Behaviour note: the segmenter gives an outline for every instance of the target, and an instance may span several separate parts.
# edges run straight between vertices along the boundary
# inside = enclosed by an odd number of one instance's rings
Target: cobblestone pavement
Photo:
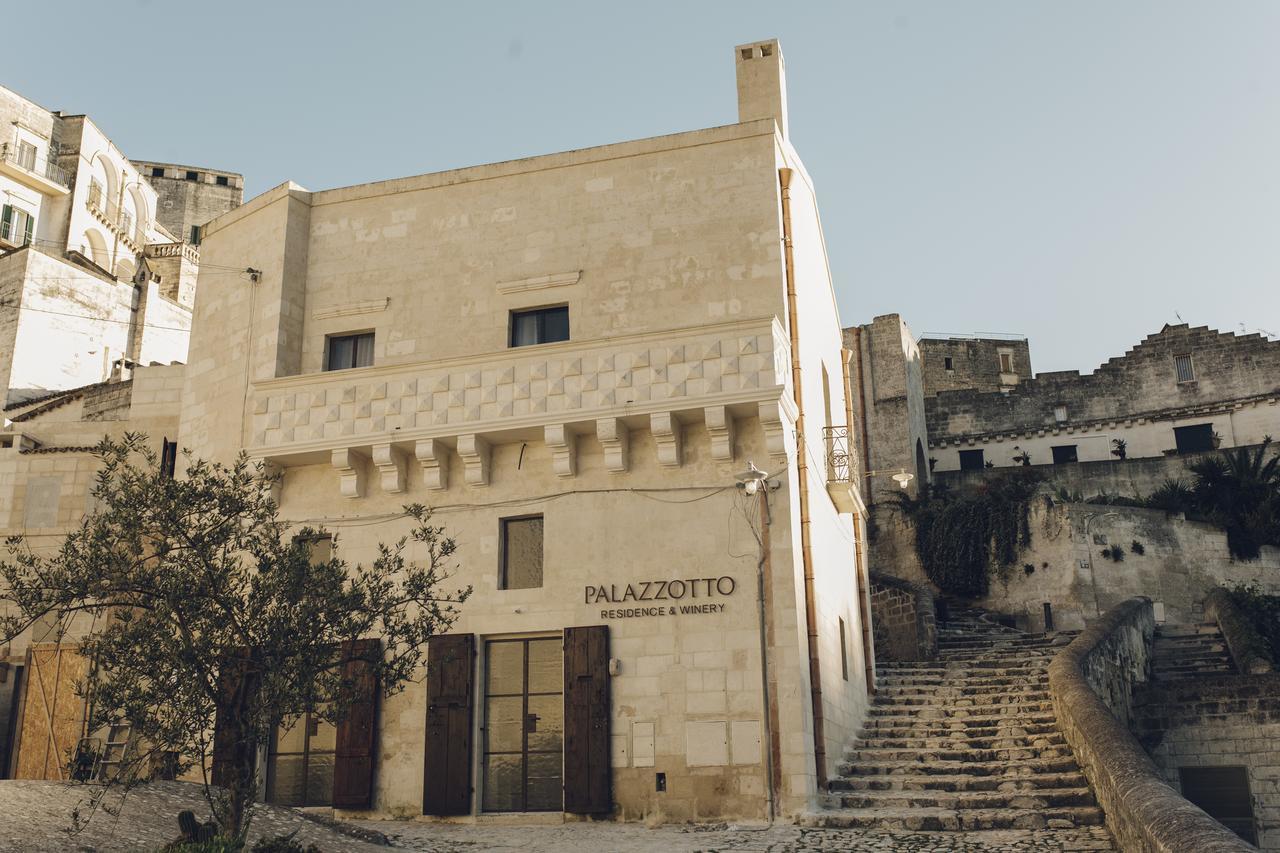
[[[666,826],[650,829],[640,824],[576,823],[531,826],[506,824],[449,824],[421,821],[357,821],[350,826],[384,834],[395,847],[378,846],[334,830],[292,809],[258,806],[252,823],[251,839],[296,831],[299,841],[316,844],[324,853],[390,853],[397,848],[428,853],[560,853],[567,850],[594,853],[825,853],[831,851],[937,851],[944,853],[1048,853],[1111,849],[1106,831],[1100,827],[1078,830],[1070,834],[1025,830],[1008,830],[970,833],[925,833],[805,828],[794,826]],[[209,812],[197,786],[184,783],[158,783],[133,790],[117,814],[96,813],[80,834],[68,835],[72,810],[87,803],[88,789],[54,782],[0,781],[0,851],[18,853],[155,851],[177,835],[176,814],[187,808],[206,818]]]
[[[557,853],[561,851],[591,851],[595,853],[640,853],[645,850],[666,853],[823,853],[838,851],[939,851],[943,853],[1062,853],[1069,851],[1112,850],[1110,837],[1101,826],[1077,830],[1070,833],[1024,830],[929,833],[922,832],[821,829],[777,825],[773,827],[667,826],[651,829],[638,824],[576,823],[551,826],[464,825],[421,822],[369,821],[359,825],[383,832],[398,847],[433,853],[466,853],[470,851],[492,851],[496,853]]]

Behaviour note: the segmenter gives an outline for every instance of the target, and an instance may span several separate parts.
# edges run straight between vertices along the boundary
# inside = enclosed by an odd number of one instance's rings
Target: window
[[[1210,451],[1214,449],[1214,435],[1212,423],[1181,427],[1175,427],[1174,430],[1177,453],[1183,454]]]
[[[330,371],[372,366],[373,360],[374,332],[352,334],[328,337],[326,342],[327,354],[325,369]]]
[[[515,347],[569,340],[569,315],[567,306],[513,312],[511,318],[510,346]]]
[[[838,623],[840,639],[842,674],[845,681],[849,681],[848,662],[848,653],[847,630],[846,624],[844,618],[838,618]]]
[[[1000,350],[999,355],[1000,373],[1010,374],[1014,373],[1013,352],[1006,350]]]
[[[150,173],[152,177],[165,177],[165,172],[164,168],[160,167],[151,167]]]
[[[160,458],[160,473],[163,478],[174,479],[176,469],[177,443],[164,438],[162,445],[162,450]]]
[[[188,181],[199,181],[199,173],[196,171],[189,171],[191,170],[185,172],[185,179]]]
[[[229,186],[229,177],[220,175],[215,177],[215,183],[220,186]]]
[[[200,244],[202,235],[201,230],[201,226],[193,225],[190,230],[190,237],[189,241],[192,245],[197,246]]]
[[[1054,465],[1078,462],[1077,445],[1052,446],[1051,449]]]
[[[334,556],[333,540],[331,535],[319,535],[307,537],[294,537],[296,542],[306,547],[310,563],[315,565],[328,563]]]
[[[280,725],[272,734],[268,758],[266,800],[273,804],[298,807],[330,805],[332,801],[337,727],[308,711],[289,726]]]
[[[1056,406],[1054,410],[1054,418],[1057,423],[1065,423],[1068,419],[1068,412],[1067,407],[1063,405],[1064,406]]]
[[[506,590],[540,588],[543,584],[543,544],[544,526],[543,515],[501,519],[500,566],[499,589]]]
[[[25,246],[31,243],[34,229],[34,218],[27,212],[11,205],[4,205],[0,210],[0,239],[12,246]]]
[[[949,356],[944,358],[944,369],[947,371],[954,371],[954,358]]]
[[[1258,844],[1247,769],[1243,767],[1218,766],[1214,767],[1179,767],[1180,788],[1184,797],[1201,808],[1219,822],[1251,844]]]
[[[984,451],[980,449],[976,450],[959,450],[960,470],[964,471],[983,470],[985,466]]]
[[[1175,370],[1178,383],[1195,381],[1195,374],[1191,356],[1188,354],[1184,355],[1176,355],[1174,358]]]
[[[29,171],[35,171],[37,150],[35,145],[25,141],[19,141],[17,145],[17,165]]]
[[[560,811],[563,807],[565,749],[564,736],[567,698],[564,694],[566,679],[562,637],[488,641],[485,645],[485,724],[483,738],[481,811],[490,812]]]

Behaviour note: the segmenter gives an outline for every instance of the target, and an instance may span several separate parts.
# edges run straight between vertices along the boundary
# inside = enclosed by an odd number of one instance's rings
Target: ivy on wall
[[[1030,507],[1032,498],[1044,475],[1032,470],[1016,470],[960,490],[932,489],[913,499],[904,493],[897,496],[901,508],[913,527],[915,550],[929,579],[944,592],[967,597],[980,597],[988,592],[991,574],[1013,566],[1030,541]]]

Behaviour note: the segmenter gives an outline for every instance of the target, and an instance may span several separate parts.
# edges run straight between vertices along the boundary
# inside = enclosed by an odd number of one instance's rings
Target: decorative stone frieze
[[[341,448],[332,450],[331,459],[331,464],[338,471],[340,478],[340,493],[347,498],[358,498],[363,497],[365,490],[365,465],[368,459],[365,455],[351,448]]]
[[[734,425],[732,415],[725,406],[712,406],[704,408],[704,415],[706,428],[711,440],[711,455],[713,459],[720,461],[731,461],[734,456]]]
[[[673,412],[658,412],[650,415],[650,428],[655,440],[658,462],[665,467],[680,467],[683,463],[683,427]]]
[[[407,461],[405,453],[389,443],[373,444],[372,453],[372,459],[379,472],[381,489],[387,493],[399,493],[405,491]]]
[[[627,471],[629,466],[629,432],[624,422],[617,418],[602,418],[597,420],[596,427],[597,437],[604,449],[604,459],[606,469],[614,473],[622,473]]]
[[[458,436],[457,441],[457,451],[465,466],[465,481],[471,485],[489,485],[491,451],[490,444],[486,439],[478,435],[472,433]]]
[[[545,441],[552,452],[553,469],[559,477],[572,477],[576,475],[577,467],[577,437],[565,424],[550,424],[545,427],[544,432]]]
[[[424,484],[427,488],[440,490],[447,489],[449,465],[448,458],[448,448],[438,439],[423,439],[416,442],[415,447],[415,456],[422,468]]]

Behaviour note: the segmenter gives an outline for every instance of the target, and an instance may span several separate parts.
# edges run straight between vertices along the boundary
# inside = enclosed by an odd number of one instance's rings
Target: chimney
[[[788,133],[784,63],[778,39],[772,39],[736,46],[735,51],[739,123],[768,118],[774,119],[782,136],[787,139]]]

